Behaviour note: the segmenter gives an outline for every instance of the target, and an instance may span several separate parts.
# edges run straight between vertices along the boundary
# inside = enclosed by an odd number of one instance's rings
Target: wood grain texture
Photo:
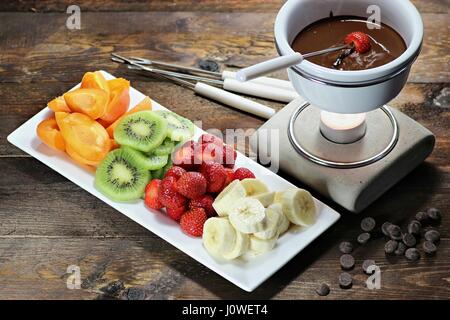
[[[139,0],[123,1],[125,0],[81,0],[76,2],[83,11],[209,11],[232,12],[265,12],[272,11],[277,12],[285,1],[281,0],[225,0],[221,1],[215,0],[153,0],[149,1]],[[66,0],[61,1],[51,0],[20,0],[18,1],[4,1],[0,2],[0,11],[21,11],[44,12],[65,12],[68,6],[74,2]],[[421,12],[444,13],[448,13],[450,4],[448,0],[411,0]]]
[[[262,120],[233,110],[196,96],[190,91],[162,81],[143,78],[109,61],[109,54],[114,51],[195,66],[200,59],[207,57],[218,61],[222,67],[241,67],[276,55],[272,35],[273,20],[283,0],[216,1],[122,1],[116,0],[82,1],[82,31],[70,31],[65,28],[67,2],[49,0],[39,1],[0,1],[0,193],[0,299],[167,299],[266,298],[285,299],[318,298],[314,290],[322,281],[330,284],[332,291],[328,299],[450,299],[450,196],[450,142],[449,138],[450,118],[448,0],[414,0],[423,14],[426,30],[423,51],[414,66],[408,83],[402,92],[391,104],[431,130],[437,137],[435,150],[426,161],[360,215],[345,213],[340,221],[255,291],[250,294],[244,292],[45,166],[9,144],[5,139],[8,134],[44,107],[47,101],[65,91],[78,82],[85,71],[101,69],[130,79],[134,87],[171,109],[193,120],[201,120],[204,128],[233,128],[256,129],[262,124]],[[359,222],[365,216],[373,216],[379,225],[386,220],[405,225],[416,212],[432,206],[440,208],[444,214],[440,229],[442,237],[437,257],[424,257],[417,263],[409,263],[402,259],[387,259],[383,252],[384,240],[378,231],[365,249],[360,247],[356,251],[355,285],[349,290],[339,290],[336,280],[340,272],[338,244],[345,240],[355,240],[360,231]],[[382,271],[382,290],[370,291],[364,287],[365,276],[360,269],[362,261],[370,258],[376,260]],[[82,290],[68,290],[66,286],[68,265],[77,265],[81,267]],[[115,282],[120,283],[118,291],[104,289]],[[264,101],[275,108],[281,108],[282,104]],[[329,201],[319,197],[339,211],[343,210]],[[283,177],[297,184],[291,177],[281,173]],[[286,78],[285,74],[278,72],[277,77]]]

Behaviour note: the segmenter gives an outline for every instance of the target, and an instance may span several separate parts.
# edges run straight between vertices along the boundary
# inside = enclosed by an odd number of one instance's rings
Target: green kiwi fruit
[[[128,146],[134,149],[144,152],[149,152],[162,144],[168,133],[168,124],[165,119],[154,112],[150,111],[141,111],[127,116],[120,121],[114,132],[114,138],[119,145],[124,146]]]
[[[123,146],[122,148],[124,149],[135,157],[137,162],[140,167],[146,170],[156,170],[164,167],[167,163],[168,159],[168,155],[158,156],[157,156],[153,154],[145,154],[139,151],[134,149],[127,146]]]
[[[193,123],[189,120],[172,112],[163,110],[156,110],[158,111],[153,111],[166,120],[168,124],[168,136],[174,141],[178,141],[187,140],[191,138],[194,134],[195,128]]]
[[[164,168],[164,167],[157,170],[151,171],[152,176],[154,179],[158,179],[162,180],[164,178],[165,172]]]
[[[163,168],[163,175],[164,177],[166,173],[173,165],[171,157],[169,155],[167,163]]]
[[[170,138],[166,138],[160,146],[152,150],[152,153],[155,155],[159,156],[168,155],[172,153],[175,148],[175,144]]]
[[[122,202],[136,200],[142,197],[146,186],[151,177],[150,172],[141,166],[139,161],[134,154],[123,148],[119,148],[108,153],[108,154],[98,167],[95,176],[95,187],[106,196],[112,200]]]

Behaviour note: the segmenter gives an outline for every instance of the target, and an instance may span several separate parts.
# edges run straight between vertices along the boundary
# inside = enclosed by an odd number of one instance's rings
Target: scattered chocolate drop
[[[404,244],[409,247],[414,247],[416,245],[417,241],[414,235],[410,233],[406,233],[404,234],[403,235],[403,239],[402,239]]]
[[[402,242],[399,242],[397,248],[394,252],[395,255],[398,256],[403,256],[408,247]]]
[[[390,241],[386,242],[384,249],[386,254],[393,254],[398,247],[398,242],[394,240],[388,240]]]
[[[340,243],[339,248],[340,252],[344,254],[348,254],[352,252],[353,250],[353,246],[351,242],[345,241]]]
[[[416,213],[415,217],[417,221],[419,221],[421,223],[425,223],[427,221],[428,217],[426,213],[422,211],[421,211],[417,213]]]
[[[375,228],[376,224],[375,220],[373,218],[369,217],[365,218],[361,221],[361,229],[366,232],[370,232],[371,231]]]
[[[436,253],[437,249],[436,245],[433,242],[429,241],[425,241],[423,244],[423,248],[424,252],[428,255],[434,255]]]
[[[206,60],[202,59],[198,61],[198,64],[200,69],[208,71],[217,72],[218,72],[220,68],[217,62],[207,59]]]
[[[417,220],[412,220],[408,225],[407,227],[408,233],[412,234],[419,237],[422,226],[421,223]]]
[[[390,236],[389,229],[389,227],[393,224],[389,222],[386,222],[382,224],[381,228],[382,232],[384,235],[389,237]]]
[[[425,240],[428,241],[435,243],[439,242],[440,238],[440,233],[436,230],[432,229],[427,231],[424,236]]]
[[[399,226],[395,225],[391,225],[389,228],[389,234],[392,240],[394,240],[398,241],[402,240],[402,235],[401,228]]]
[[[316,293],[320,296],[326,296],[330,293],[330,289],[328,285],[324,283],[323,283],[316,289]]]
[[[362,265],[362,268],[364,272],[364,273],[369,274],[368,272],[368,268],[373,265],[375,265],[375,261],[370,259],[367,259],[366,261],[365,259]]]
[[[370,235],[370,234],[366,232],[361,234],[357,237],[357,242],[363,245],[364,244],[365,244],[369,241],[371,236]]]
[[[339,279],[339,284],[341,288],[346,289],[351,288],[352,284],[352,276],[348,273],[341,273],[339,276],[338,281]]]
[[[420,252],[415,248],[410,248],[406,250],[405,255],[406,259],[410,261],[418,261],[420,258]]]
[[[439,222],[441,219],[441,215],[440,210],[439,210],[435,208],[429,208],[426,213],[428,218],[432,221],[435,222]]]
[[[355,263],[355,260],[353,256],[349,254],[345,254],[340,257],[340,261],[341,267],[343,270],[349,270],[353,268]]]

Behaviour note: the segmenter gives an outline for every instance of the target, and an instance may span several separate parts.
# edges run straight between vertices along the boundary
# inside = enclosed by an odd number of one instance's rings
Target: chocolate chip
[[[343,270],[349,270],[353,268],[355,263],[354,257],[349,254],[345,254],[340,257],[340,263]]]
[[[368,232],[372,231],[375,227],[376,223],[374,219],[370,217],[366,217],[368,218],[364,218],[361,222],[361,229],[366,232]]]
[[[375,265],[375,261],[370,259],[367,259],[366,261],[365,259],[362,265],[362,268],[364,272],[364,273],[369,274],[368,271],[367,271],[370,266]]]
[[[394,252],[395,255],[398,256],[403,256],[405,252],[408,247],[402,242],[399,242],[397,248]]]
[[[412,234],[419,237],[422,226],[421,223],[417,220],[413,220],[408,224],[407,231],[408,229],[408,233]]]
[[[409,247],[413,247],[415,246],[417,242],[415,236],[410,233],[406,233],[403,235],[403,239],[402,239],[404,244]]]
[[[386,236],[390,236],[389,229],[389,227],[393,224],[389,222],[384,222],[386,223],[383,223],[381,227],[382,233]]]
[[[339,276],[339,283],[340,287],[346,289],[351,288],[352,284],[352,276],[348,273],[341,273]]]
[[[428,241],[435,243],[439,242],[440,238],[440,233],[436,230],[432,229],[427,231],[424,236],[425,240]]]
[[[341,242],[339,246],[339,249],[341,253],[348,254],[352,252],[353,251],[353,247],[352,243],[351,243],[347,241],[343,241],[345,242]]]
[[[369,233],[366,232],[361,234],[357,237],[357,242],[361,244],[365,244],[369,241],[370,237],[371,237]]]
[[[203,59],[198,62],[200,69],[209,71],[216,72],[220,70],[218,63],[212,60],[210,60],[206,59],[206,60]]]
[[[428,217],[426,213],[422,211],[421,211],[417,213],[416,213],[415,217],[417,221],[419,221],[421,223],[425,223],[427,221]]]
[[[425,241],[423,244],[423,249],[426,254],[430,255],[434,255],[436,253],[437,249],[436,245],[433,242],[429,241]]]
[[[395,251],[398,247],[398,242],[394,240],[388,240],[390,241],[386,242],[384,249],[386,254],[391,254],[395,252]]]
[[[420,252],[415,248],[410,248],[406,250],[405,255],[406,259],[410,261],[416,261],[420,259]]]
[[[441,220],[441,215],[440,210],[439,210],[435,208],[431,208],[427,210],[427,217],[434,222],[437,222]]]
[[[324,283],[323,283],[316,289],[316,293],[320,296],[326,296],[330,293],[330,289],[328,285]]]
[[[396,240],[397,241],[402,240],[402,233],[400,227],[396,225],[391,225],[389,228],[389,234],[392,240]]]

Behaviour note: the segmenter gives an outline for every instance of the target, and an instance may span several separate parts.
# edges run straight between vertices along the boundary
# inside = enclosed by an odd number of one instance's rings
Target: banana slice
[[[282,211],[282,207],[281,203],[274,203],[267,208],[270,209],[280,212],[280,218],[278,226],[278,235],[280,236],[286,232],[289,228],[290,224],[290,222],[287,218]]]
[[[269,191],[268,187],[261,181],[257,179],[251,178],[246,178],[248,179],[243,179],[241,182],[243,187],[245,188],[247,195],[248,196],[252,196],[265,193],[268,193]]]
[[[278,230],[281,219],[282,213],[275,209],[267,208],[266,211],[266,228],[262,231],[254,233],[254,236],[260,239],[269,239],[274,237],[278,234]]]
[[[237,238],[236,231],[226,218],[220,218],[214,217],[207,220],[204,225],[203,232],[203,243],[206,249],[213,257],[220,258],[224,256],[224,253],[229,253],[235,251],[235,245]]]
[[[276,203],[281,203],[282,196],[284,192],[285,191],[278,191],[275,193],[274,200],[273,202]]]
[[[219,216],[228,216],[229,212],[232,208],[237,200],[246,196],[246,191],[239,180],[235,180],[231,183],[218,195],[213,203],[213,207]]]
[[[257,194],[249,197],[252,198],[259,200],[263,205],[263,206],[267,208],[268,207],[274,202],[275,192],[268,192],[259,194]]]
[[[232,250],[228,252],[223,252],[222,256],[226,259],[228,260],[232,260],[237,258],[246,253],[248,250],[250,243],[249,235],[245,234],[242,233],[236,230],[235,229],[236,234],[236,238],[234,246]]]
[[[229,219],[231,224],[239,231],[243,233],[248,234],[263,231],[266,226],[266,216],[265,209],[262,204],[258,200],[250,198],[242,198],[237,200],[231,211],[229,213]]]
[[[268,239],[261,239],[251,235],[250,238],[250,249],[257,252],[262,253],[268,252],[269,251],[273,249],[275,245],[278,238],[278,234],[272,238]]]
[[[308,191],[301,189],[289,189],[284,191],[281,199],[282,208],[283,212],[289,220],[291,222],[297,225],[305,226],[306,227],[312,225],[316,220],[316,209],[314,201],[311,195]]]

